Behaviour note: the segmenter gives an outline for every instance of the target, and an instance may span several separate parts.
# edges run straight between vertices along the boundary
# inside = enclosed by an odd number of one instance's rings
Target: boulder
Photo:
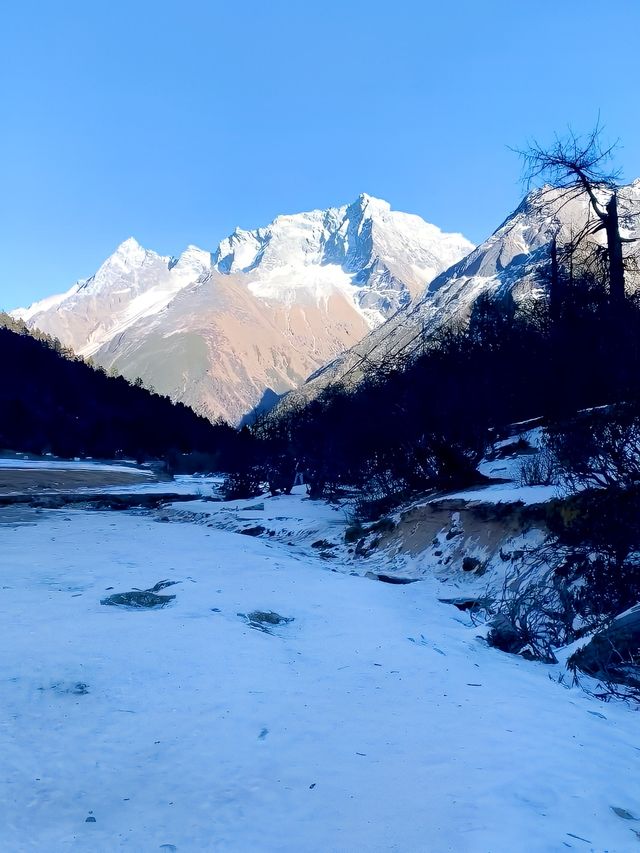
[[[610,625],[596,633],[587,644],[574,653],[567,664],[573,669],[579,669],[586,674],[602,680],[640,689],[640,604],[614,619]]]
[[[462,567],[463,571],[468,572],[473,572],[477,571],[481,566],[481,562],[478,558],[469,556],[464,556],[462,563]]]

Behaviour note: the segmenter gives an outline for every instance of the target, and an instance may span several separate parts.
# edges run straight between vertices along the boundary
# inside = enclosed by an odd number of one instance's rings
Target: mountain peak
[[[118,251],[128,251],[135,250],[142,247],[141,246],[134,236],[130,236],[123,241],[118,247]]]
[[[387,201],[363,192],[352,203],[337,207],[277,216],[269,225],[253,230],[235,229],[232,234],[221,242],[213,256],[213,267],[222,274],[259,272],[270,279],[280,270],[281,283],[287,290],[290,284],[283,279],[285,272],[288,280],[300,276],[293,271],[311,266],[340,268],[361,293],[370,283],[370,275],[364,271],[377,269],[379,278],[394,276],[389,267],[408,253],[413,257],[399,278],[408,284],[413,296],[438,272],[466,254],[474,247],[460,235],[448,235],[416,216],[393,211]],[[393,297],[380,316],[388,316],[407,300],[409,294],[404,294],[399,301]],[[386,290],[393,291],[400,283],[389,280]]]
[[[135,265],[141,263],[146,256],[147,252],[134,237],[131,236],[118,245],[115,251],[105,263],[115,260],[128,264]]]
[[[145,249],[138,242],[135,237],[127,237],[127,239],[122,241],[113,254],[123,257],[129,257],[137,255],[141,252],[145,253]]]
[[[179,257],[172,259],[169,265],[169,269],[173,271],[188,275],[192,273],[195,279],[211,267],[212,258],[211,253],[193,244],[189,244]]]
[[[359,194],[357,201],[353,203],[361,207],[364,211],[365,208],[376,209],[383,211],[390,211],[391,207],[390,203],[384,200],[363,192]]]

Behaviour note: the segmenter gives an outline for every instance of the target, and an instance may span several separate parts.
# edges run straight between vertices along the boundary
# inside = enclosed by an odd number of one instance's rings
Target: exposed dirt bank
[[[33,467],[0,469],[0,496],[28,493],[72,491],[76,489],[98,489],[119,486],[137,485],[156,482],[157,478],[152,473],[133,469],[131,471],[111,470],[103,466],[94,470],[83,468],[55,468]]]

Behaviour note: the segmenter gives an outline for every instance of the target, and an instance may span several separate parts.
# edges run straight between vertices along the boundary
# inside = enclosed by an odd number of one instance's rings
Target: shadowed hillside
[[[212,424],[183,404],[173,404],[168,398],[153,393],[120,377],[111,377],[104,372],[70,356],[57,341],[41,334],[37,338],[27,333],[23,324],[0,313],[0,362],[3,367],[0,385],[0,448],[37,453],[51,452],[59,456],[133,457],[141,460],[197,451],[208,454],[221,466],[235,439],[235,431],[225,424]]]

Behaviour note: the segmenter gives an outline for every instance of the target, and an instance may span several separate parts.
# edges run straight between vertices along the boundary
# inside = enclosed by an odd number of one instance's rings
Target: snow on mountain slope
[[[269,226],[252,231],[238,230],[221,242],[213,255],[192,245],[176,260],[145,249],[132,238],[124,242],[90,279],[77,283],[69,292],[12,313],[34,327],[53,335],[79,353],[132,379],[140,376],[146,384],[205,413],[237,421],[259,403],[265,392],[288,392],[419,295],[434,276],[468,253],[474,247],[460,234],[446,234],[414,215],[392,211],[387,203],[364,194],[348,206],[277,217]]]
[[[551,242],[556,235],[561,243],[579,232],[588,220],[594,218],[585,193],[568,201],[560,192],[546,189],[531,192],[521,204],[489,238],[461,260],[434,278],[418,300],[408,305],[350,349],[315,374],[297,391],[287,396],[281,405],[286,406],[298,401],[312,398],[328,385],[336,381],[357,382],[366,370],[375,369],[375,364],[386,362],[397,356],[409,356],[420,349],[424,339],[452,321],[465,319],[478,295],[489,293],[499,297],[511,293],[516,299],[540,293],[540,283],[536,276],[541,263],[548,262]],[[619,196],[621,223],[627,236],[640,236],[640,179],[622,189]],[[631,286],[636,287],[638,282],[630,281]]]
[[[473,246],[459,234],[445,234],[417,216],[392,211],[388,203],[362,193],[356,202],[347,206],[276,218],[269,227],[252,231],[237,231],[221,243],[214,257],[214,268],[223,273],[243,273],[249,277],[251,291],[258,297],[291,303],[295,302],[300,291],[309,291],[320,301],[336,289],[349,296],[362,311],[370,326],[377,325],[415,297],[437,273],[469,252]]]
[[[364,319],[340,291],[333,292],[320,307],[311,298],[288,305],[276,302],[270,305],[252,295],[242,276],[211,274],[205,281],[184,291],[158,316],[141,320],[105,345],[96,353],[95,359],[106,367],[129,376],[141,376],[148,384],[201,411],[236,421],[260,401],[267,387],[280,393],[302,382],[311,371],[366,334],[368,327]]]
[[[79,280],[68,290],[63,293],[44,298],[33,303],[29,307],[15,309],[10,313],[14,318],[27,323],[35,316],[55,308],[60,304],[75,294],[86,282],[86,280]]]
[[[208,267],[210,255],[190,246],[177,261],[145,249],[132,237],[121,244],[92,277],[76,284],[65,294],[45,300],[28,308],[12,312],[14,316],[23,318],[29,324],[58,338],[81,355],[92,355],[107,341],[141,318],[160,312],[182,288],[196,280]]]

